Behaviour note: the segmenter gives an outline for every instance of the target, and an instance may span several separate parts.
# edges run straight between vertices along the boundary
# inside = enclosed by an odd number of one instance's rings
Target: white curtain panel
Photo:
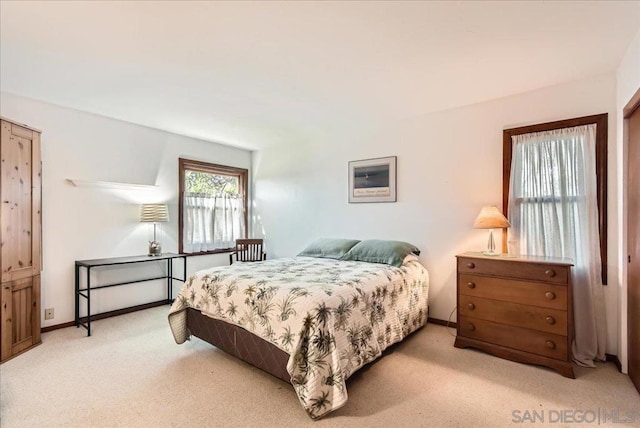
[[[573,357],[576,364],[593,368],[595,359],[605,360],[606,324],[603,286],[601,278],[600,242],[598,224],[597,188],[595,158],[596,124],[543,132],[525,134],[512,137],[513,147],[508,214],[511,224],[510,239],[516,242],[521,254],[571,258],[574,264],[572,279],[575,338],[573,345]]]
[[[235,247],[235,240],[244,238],[244,211],[242,198],[229,195],[220,195],[214,196],[186,193],[184,203],[183,235],[184,239],[183,245],[185,253],[193,253]]]

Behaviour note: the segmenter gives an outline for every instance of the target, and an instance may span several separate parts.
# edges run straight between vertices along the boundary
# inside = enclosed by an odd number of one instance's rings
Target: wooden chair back
[[[230,264],[232,264],[234,260],[234,255],[236,261],[250,262],[266,260],[266,253],[263,249],[263,239],[237,239],[236,244],[235,251],[230,254]]]

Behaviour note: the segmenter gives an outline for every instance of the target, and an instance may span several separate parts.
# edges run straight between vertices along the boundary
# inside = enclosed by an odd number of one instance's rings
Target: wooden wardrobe
[[[24,351],[41,343],[40,275],[41,267],[41,166],[40,131],[1,117],[0,151],[0,240],[2,244],[0,252],[1,291],[0,322],[0,363]]]

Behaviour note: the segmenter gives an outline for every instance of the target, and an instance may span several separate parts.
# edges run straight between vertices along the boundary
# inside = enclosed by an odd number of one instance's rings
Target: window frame
[[[599,218],[600,252],[602,268],[601,272],[603,284],[607,285],[607,181],[608,168],[607,167],[608,113],[601,114],[537,124],[503,130],[503,213],[508,214],[510,176],[512,159],[512,136],[560,129],[592,124],[596,124],[596,142],[595,146],[598,214]],[[506,252],[506,228],[503,232],[503,251]]]
[[[242,196],[244,207],[244,225],[245,229],[243,238],[247,238],[248,230],[248,169],[241,168],[188,159],[184,158],[179,158],[179,199],[178,203],[179,207],[178,214],[178,254],[198,255],[228,253],[232,251],[236,248],[234,247],[189,253],[184,253],[183,239],[184,229],[183,219],[185,184],[185,170],[221,175],[238,177],[239,183],[239,189]]]

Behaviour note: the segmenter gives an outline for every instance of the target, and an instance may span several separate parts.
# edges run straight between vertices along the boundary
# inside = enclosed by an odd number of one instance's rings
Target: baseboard
[[[619,372],[622,373],[622,368],[621,363],[618,358],[617,355],[607,354],[605,354],[605,361],[609,362],[613,362],[616,366]]]
[[[98,320],[116,316],[138,311],[169,304],[167,300],[163,300],[155,302],[130,307],[128,308],[115,310],[94,315],[91,316],[91,322]],[[63,323],[45,327],[41,328],[41,332],[44,333],[63,328],[75,326],[75,321],[72,321]],[[81,317],[81,321],[85,323],[87,322],[87,316]]]
[[[453,328],[457,328],[457,323],[455,322],[447,321],[429,317],[428,319],[428,323],[431,323],[439,325],[446,326]]]
[[[74,320],[69,322],[67,322],[50,326],[44,327],[41,328],[41,333],[44,333],[64,328],[74,326],[75,324]]]

